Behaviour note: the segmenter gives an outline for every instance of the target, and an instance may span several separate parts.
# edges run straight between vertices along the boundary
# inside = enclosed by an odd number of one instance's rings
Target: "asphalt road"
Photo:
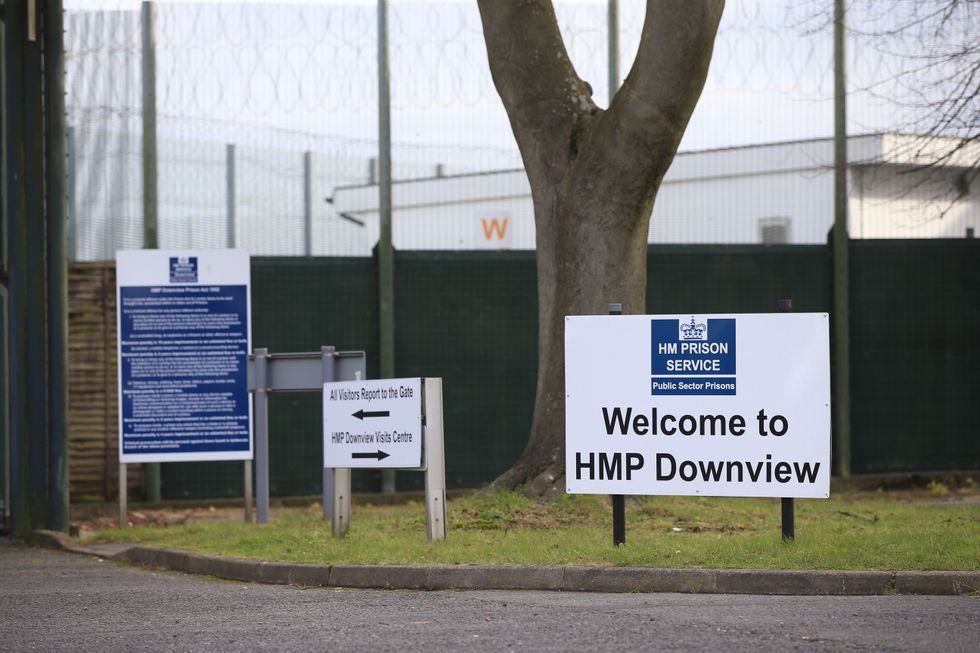
[[[845,597],[778,597],[737,595],[617,594],[499,591],[378,591],[299,588],[226,582],[174,573],[141,569],[67,553],[0,543],[0,651],[50,650],[95,651],[169,650],[184,651],[324,650],[364,651],[538,651],[709,650],[733,653],[740,651],[977,651],[980,640],[980,598],[911,596]]]

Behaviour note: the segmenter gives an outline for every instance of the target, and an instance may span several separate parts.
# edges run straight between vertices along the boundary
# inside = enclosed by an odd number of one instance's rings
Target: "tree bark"
[[[608,302],[622,302],[624,314],[645,313],[647,239],[650,215],[658,188],[672,160],[703,87],[724,2],[720,0],[649,0],[637,57],[623,85],[605,112],[593,103],[591,87],[579,78],[567,55],[550,0],[479,0],[491,74],[506,109],[531,185],[536,228],[539,313],[539,361],[534,415],[527,448],[514,466],[495,481],[493,486],[510,489],[521,487],[531,496],[550,497],[564,493],[564,322],[567,315],[606,314]]]

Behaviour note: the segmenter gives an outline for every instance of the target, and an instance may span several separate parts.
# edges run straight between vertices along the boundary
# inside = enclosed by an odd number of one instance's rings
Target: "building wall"
[[[971,227],[976,235],[980,233],[980,179],[971,179],[970,170],[961,168],[915,168],[893,165],[857,166],[852,172],[852,187],[850,209],[850,231],[853,237],[874,239],[889,238],[963,238]]]
[[[648,242],[652,244],[762,244],[762,224],[785,224],[784,244],[823,244],[834,222],[833,141],[821,140],[678,154],[661,187],[652,213]],[[894,135],[871,135],[849,140],[849,232],[853,238],[960,238],[980,223],[980,201],[976,196],[976,182],[961,156],[936,162],[934,153],[925,158],[919,142]],[[393,240],[396,249],[431,250],[507,249],[534,250],[535,237],[530,189],[523,170],[398,182],[392,188]],[[377,241],[377,186],[341,188],[336,195],[336,207],[365,221],[365,255]]]

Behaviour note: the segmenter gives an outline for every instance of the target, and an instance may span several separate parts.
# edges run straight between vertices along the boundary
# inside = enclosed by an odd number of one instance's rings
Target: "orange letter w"
[[[486,240],[492,240],[493,234],[496,232],[498,240],[503,240],[505,236],[509,221],[509,218],[504,218],[502,222],[495,218],[490,218],[489,225],[487,219],[483,218],[481,221]]]

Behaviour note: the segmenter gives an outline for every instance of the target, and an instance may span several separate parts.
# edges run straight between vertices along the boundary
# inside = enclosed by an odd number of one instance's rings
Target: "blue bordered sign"
[[[175,251],[137,250],[117,252],[117,290],[120,463],[216,460],[249,460],[253,455],[251,407],[247,383],[248,354],[251,350],[250,317],[250,270],[248,253],[242,250]]]

